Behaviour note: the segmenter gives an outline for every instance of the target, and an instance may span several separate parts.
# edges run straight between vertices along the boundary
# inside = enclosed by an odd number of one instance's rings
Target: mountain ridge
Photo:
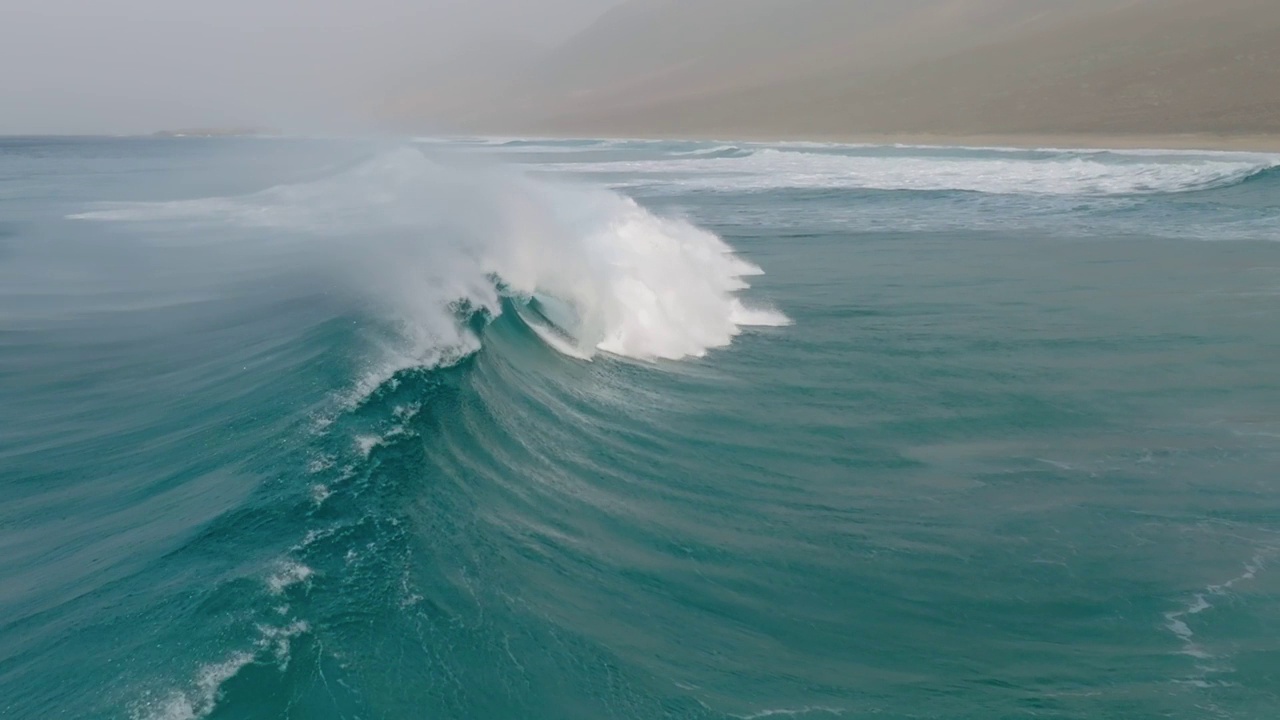
[[[1069,4],[1054,0],[689,0],[630,0],[603,14],[594,24],[520,71],[495,94],[473,101],[443,122],[465,131],[511,133],[807,138],[877,133],[914,134],[1157,133],[1280,134],[1280,50],[1271,49],[1280,33],[1280,4],[1267,0],[1085,0]]]

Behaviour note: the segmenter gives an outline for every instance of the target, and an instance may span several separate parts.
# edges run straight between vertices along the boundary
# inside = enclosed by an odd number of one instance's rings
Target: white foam
[[[308,530],[301,541],[291,548],[291,552],[299,552],[307,548],[318,541],[332,536],[337,531],[331,527],[324,529],[314,529]]]
[[[332,468],[335,463],[335,459],[331,456],[326,454],[322,454],[308,460],[307,471],[310,474],[319,474]]]
[[[725,158],[738,158],[748,156],[753,151],[734,145],[719,145],[712,147],[694,149],[670,153],[677,158],[706,158],[710,159]]]
[[[769,709],[750,714],[734,716],[744,720],[760,720],[773,717],[799,717],[816,714],[821,714],[839,716],[845,713],[843,709],[821,706],[813,706],[793,709]]]
[[[270,653],[279,669],[286,670],[289,662],[292,639],[309,631],[311,626],[304,621],[296,620],[284,626],[257,625],[258,637],[254,644],[255,652],[236,652],[221,661],[200,666],[189,689],[172,691],[157,702],[141,702],[131,714],[138,720],[197,720],[212,714],[221,698],[223,685],[247,666],[257,661],[261,653]],[[279,614],[286,614],[288,608],[278,608]]]
[[[308,581],[314,574],[312,568],[292,560],[282,562],[277,571],[267,578],[266,584],[273,595],[282,595],[287,588]]]
[[[385,447],[394,439],[405,435],[409,432],[403,425],[397,425],[380,435],[358,435],[354,438],[357,451],[364,458],[368,458],[374,449],[378,447]]]
[[[409,421],[416,417],[422,410],[422,403],[410,403],[408,404],[396,406],[393,410],[393,416],[402,421]]]
[[[936,147],[917,154],[847,154],[766,147],[742,158],[670,158],[617,163],[561,164],[553,169],[577,172],[626,172],[660,177],[642,178],[639,182],[676,183],[685,188],[719,190],[759,190],[783,188],[941,191],[951,190],[1001,194],[1093,195],[1143,194],[1188,191],[1235,183],[1268,168],[1280,166],[1280,157],[1253,154],[1124,152],[1074,152],[1051,158],[1037,158],[990,150],[986,156],[938,155]]]
[[[545,325],[540,321],[526,317],[526,323],[545,344],[566,356],[586,361],[592,360],[593,353],[580,349],[572,338],[567,336],[556,329]]]
[[[310,630],[310,625],[306,621],[297,620],[288,625],[282,627],[263,625],[258,626],[260,637],[257,644],[260,649],[270,651],[274,656],[278,667],[282,670],[287,669],[290,658],[291,643],[292,639]]]
[[[176,691],[154,705],[144,705],[133,715],[140,720],[196,720],[204,717],[213,711],[219,699],[222,685],[255,660],[253,653],[243,652],[234,654],[221,662],[205,665],[198,671],[192,687],[185,691]]]
[[[332,496],[332,491],[326,484],[314,484],[311,489],[311,498],[314,505],[319,506],[323,504],[328,498]]]
[[[726,346],[748,325],[785,325],[786,318],[774,310],[746,308],[738,295],[761,269],[736,256],[720,238],[683,220],[655,216],[629,198],[603,189],[549,183],[502,172],[441,165],[411,146],[378,156],[359,166],[320,181],[275,187],[247,197],[112,206],[77,215],[82,219],[168,223],[176,220],[283,230],[296,239],[298,257],[323,258],[321,269],[377,304],[397,335],[353,390],[351,401],[357,402],[403,369],[450,364],[479,348],[476,339],[459,321],[458,302],[493,315],[501,313],[501,293],[550,296],[571,307],[581,324],[573,328],[573,354],[589,356],[598,350],[639,359],[678,359],[704,355],[709,349]]]
[[[355,442],[356,448],[361,456],[367,458],[374,448],[382,444],[383,440],[381,437],[374,435],[361,435],[355,437]]]
[[[1197,642],[1195,633],[1189,622],[1192,618],[1215,608],[1213,599],[1226,596],[1239,585],[1256,579],[1257,575],[1265,566],[1270,550],[1257,552],[1244,566],[1242,573],[1220,584],[1209,585],[1201,592],[1194,593],[1186,604],[1181,608],[1164,614],[1165,628],[1179,639],[1182,645],[1179,653],[1204,661],[1214,659],[1214,655],[1208,651]]]
[[[747,287],[744,278],[761,273],[759,268],[735,256],[721,239],[684,221],[656,217],[628,198],[610,193],[544,186],[533,189],[539,199],[515,207],[513,233],[507,246],[490,258],[489,266],[518,293],[550,295],[574,309],[578,326],[569,329],[581,351],[596,349],[627,357],[677,359],[704,355],[709,349],[726,346],[747,324],[775,324],[778,314],[748,313],[736,294]],[[570,244],[557,241],[563,237],[574,238]]]

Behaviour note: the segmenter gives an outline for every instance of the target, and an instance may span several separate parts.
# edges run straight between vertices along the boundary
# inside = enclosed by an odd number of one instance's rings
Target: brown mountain
[[[552,134],[825,137],[866,134],[1203,133],[1280,133],[1280,1],[1259,0],[630,0],[602,17],[588,29],[511,75],[511,81],[448,118],[459,129]]]

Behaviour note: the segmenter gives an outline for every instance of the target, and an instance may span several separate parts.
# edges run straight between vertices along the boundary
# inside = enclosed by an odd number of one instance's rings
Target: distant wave
[[[481,142],[481,146],[493,150],[512,152],[545,153],[572,153],[603,149],[610,146],[610,141],[587,139],[492,139]]]
[[[652,180],[642,177],[633,183],[669,183],[688,188],[731,191],[801,188],[975,192],[979,193],[1108,196],[1191,192],[1226,187],[1269,176],[1280,164],[1280,157],[1221,153],[1210,154],[987,150],[983,151],[936,148],[797,148],[767,147],[752,151],[723,146],[682,155],[627,163],[627,171],[663,176]],[[616,171],[615,164],[566,163],[560,168],[577,172]]]
[[[754,154],[754,150],[744,148],[732,145],[725,145],[706,149],[698,149],[672,153],[675,156],[685,158],[726,159],[745,158]]]
[[[1254,184],[1264,182],[1280,181],[1280,164],[1262,168],[1248,175],[1241,180],[1239,184]]]
[[[592,147],[607,144],[608,141],[596,139],[513,139],[504,141],[500,140],[494,142],[504,147]]]

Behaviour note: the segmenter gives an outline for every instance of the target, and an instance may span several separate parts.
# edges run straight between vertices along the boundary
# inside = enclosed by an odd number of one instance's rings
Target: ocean
[[[1280,711],[1280,156],[1250,154],[519,139],[133,138],[0,138],[0,718],[592,719],[1261,719]]]

